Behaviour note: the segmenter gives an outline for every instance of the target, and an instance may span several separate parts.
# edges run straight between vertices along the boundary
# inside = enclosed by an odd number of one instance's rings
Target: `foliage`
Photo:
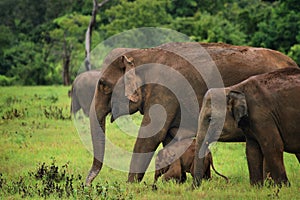
[[[125,194],[125,189],[117,182],[110,184],[107,181],[106,184],[96,184],[95,186],[85,187],[81,174],[76,175],[68,173],[68,167],[69,163],[67,163],[62,166],[57,166],[54,158],[51,164],[49,165],[45,163],[39,164],[35,171],[29,171],[27,175],[21,176],[15,181],[8,181],[0,172],[0,188],[5,195],[10,195],[14,196],[18,195],[22,198],[34,197],[51,198],[55,197],[57,198],[94,199],[95,197],[99,197],[102,199],[132,199],[132,194]]]
[[[289,55],[300,65],[299,56],[300,34],[300,8],[298,0],[200,0],[119,0],[111,0],[98,10],[96,27],[93,31],[92,42],[92,48],[105,39],[126,30],[142,27],[165,27],[184,33],[196,41],[209,42],[224,42],[239,45],[249,45],[269,48],[280,51]],[[0,85],[9,85],[13,84],[24,85],[41,85],[62,84],[62,70],[66,56],[70,56],[70,63],[72,80],[74,79],[80,66],[84,60],[84,42],[85,34],[92,10],[93,0],[67,0],[63,1],[51,0],[1,0],[0,5]]]
[[[254,35],[252,39],[252,44],[257,46],[261,46],[279,50],[285,53],[287,53],[293,45],[297,44],[297,36],[300,30],[300,21],[299,8],[290,6],[288,3],[280,3],[282,4],[277,3],[277,6],[271,10],[270,17],[259,23],[258,24],[258,31]]]
[[[183,17],[179,18],[174,22],[173,26],[179,31],[188,35],[196,41],[209,42],[221,42],[234,44],[239,45],[245,44],[245,40],[246,36],[243,32],[239,30],[240,28],[236,25],[225,19],[220,18],[218,15],[212,15],[208,13],[202,13],[198,12],[192,17]]]
[[[300,44],[295,44],[297,45],[294,45],[291,47],[289,52],[288,55],[298,63],[299,66],[300,60]]]
[[[3,75],[0,75],[0,86],[9,86],[13,85],[15,81],[15,77],[10,78],[12,77],[7,77]]]
[[[51,40],[48,45],[52,54],[52,59],[55,63],[59,63],[59,67],[63,64],[63,60],[66,56],[70,56],[71,60],[70,62],[71,72],[73,76],[76,75],[78,68],[84,59],[84,48],[85,32],[87,28],[90,18],[91,17],[83,15],[76,13],[65,15],[54,20],[53,21],[55,28],[49,31],[49,36]],[[61,67],[56,70],[60,71],[60,75],[62,72]],[[95,38],[97,38],[97,33],[94,33]]]
[[[137,0],[132,2],[127,0],[121,0],[119,4],[116,5],[105,11],[105,15],[106,15],[108,19],[108,23],[101,28],[106,32],[105,36],[108,37],[126,30],[139,27],[150,27],[165,26],[171,22],[171,16],[166,11],[167,4],[169,0],[165,1],[155,0]]]

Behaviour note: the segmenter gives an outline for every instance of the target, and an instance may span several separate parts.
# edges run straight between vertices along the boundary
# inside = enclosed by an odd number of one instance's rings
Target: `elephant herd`
[[[251,184],[263,184],[264,174],[269,173],[276,184],[289,184],[283,162],[283,151],[295,154],[300,162],[300,70],[293,60],[279,52],[269,49],[244,46],[236,46],[220,43],[175,42],[164,44],[154,48],[142,49],[118,48],[113,50],[108,54],[103,62],[101,71],[91,71],[80,74],[74,81],[71,92],[72,100],[72,106],[71,111],[75,114],[81,107],[87,117],[89,115],[94,156],[92,166],[86,180],[86,186],[90,184],[102,169],[105,147],[105,128],[106,118],[110,113],[112,123],[120,116],[140,112],[143,116],[136,141],[133,149],[128,178],[128,182],[141,181],[158,146],[162,143],[163,147],[158,154],[156,161],[155,183],[159,176],[163,175],[164,180],[174,179],[181,183],[186,180],[186,171],[192,174],[194,187],[200,186],[202,179],[210,178],[210,165],[213,167],[211,154],[208,148],[209,144],[214,141],[229,142],[246,142],[246,153]]]

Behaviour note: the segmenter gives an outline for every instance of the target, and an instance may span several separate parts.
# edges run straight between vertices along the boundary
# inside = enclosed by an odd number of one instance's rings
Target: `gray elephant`
[[[269,168],[271,177],[275,184],[289,184],[283,161],[283,151],[296,154],[300,163],[300,106],[299,102],[300,96],[300,69],[294,68],[286,68],[280,70],[251,77],[241,83],[225,88],[210,89],[205,96],[199,118],[199,126],[197,134],[197,138],[195,158],[195,168],[194,185],[199,186],[205,170],[205,161],[204,154],[210,143],[227,137],[235,132],[242,130],[246,138],[246,153],[248,164],[250,179],[250,183],[262,185],[264,180],[263,175],[263,159]],[[224,125],[218,127],[217,123],[224,120]]]
[[[159,177],[163,175],[163,180],[167,181],[173,179],[180,183],[186,182],[186,172],[191,173],[192,176],[194,176],[194,166],[195,144],[195,139],[191,138],[187,138],[173,143],[164,148],[158,152],[155,162],[156,171],[154,177],[154,187]],[[228,178],[221,174],[216,171],[214,167],[211,152],[207,149],[207,155],[204,161],[204,172],[203,179],[210,179],[211,175],[210,166],[212,166],[212,168],[217,174],[226,179],[228,183]]]
[[[77,112],[81,109],[82,109],[85,116],[89,117],[90,106],[92,101],[97,83],[101,75],[101,71],[97,70],[90,70],[92,71],[87,71],[82,73],[77,76],[73,82],[71,91],[70,95],[71,97],[71,113],[75,116]]]
[[[105,147],[105,119],[108,114],[112,113],[111,123],[120,116],[134,113],[138,111],[144,116],[133,151],[135,153],[132,158],[128,178],[128,182],[141,181],[152,157],[154,152],[161,142],[165,146],[175,137],[170,130],[174,128],[184,127],[196,133],[198,121],[199,109],[202,105],[202,100],[207,88],[206,83],[214,81],[218,71],[226,87],[240,82],[253,75],[259,74],[290,66],[297,67],[296,63],[288,57],[278,52],[270,49],[235,46],[225,44],[201,43],[202,50],[198,50],[199,43],[171,43],[156,48],[135,50],[116,56],[113,51],[104,62],[102,75],[98,82],[91,109],[93,117],[91,121],[91,128],[94,156],[93,164],[85,184],[90,184],[100,171],[102,167]],[[245,141],[244,135],[240,132],[230,137],[225,141]],[[200,69],[201,75],[191,63],[196,62]],[[203,56],[203,52],[208,54],[211,59]],[[162,84],[166,84],[175,91],[172,91]],[[210,67],[214,62],[216,70]],[[187,84],[183,85],[185,80]],[[176,95],[180,96],[179,100]]]

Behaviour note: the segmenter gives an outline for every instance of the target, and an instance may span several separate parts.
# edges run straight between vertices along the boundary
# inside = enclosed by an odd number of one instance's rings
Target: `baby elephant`
[[[272,72],[255,76],[233,86],[222,89],[212,89],[207,92],[203,101],[203,105],[199,117],[199,126],[197,135],[196,154],[201,156],[195,158],[195,170],[194,183],[200,185],[204,167],[202,167],[204,162],[203,155],[210,142],[216,141],[220,138],[232,133],[238,127],[242,129],[246,138],[246,153],[251,184],[263,184],[263,167],[264,161],[269,168],[270,175],[276,184],[280,185],[283,183],[289,185],[284,165],[283,152],[295,153],[300,163],[300,69],[294,68],[288,68]],[[218,131],[219,127],[214,127],[219,121],[223,121],[222,132]],[[213,116],[212,114],[213,107],[215,111]],[[221,135],[214,134],[219,132]]]
[[[186,172],[191,173],[192,177],[194,174],[194,167],[195,143],[195,139],[191,138],[187,138],[169,145],[158,152],[155,163],[156,170],[155,172],[154,183],[153,187],[155,188],[155,184],[158,178],[163,175],[163,180],[167,181],[173,178],[177,182],[182,183],[186,181]],[[205,158],[205,173],[203,177],[205,179],[211,179],[210,164],[213,169],[217,174],[226,179],[228,183],[228,178],[217,172],[214,167],[213,164],[211,152],[208,152]]]

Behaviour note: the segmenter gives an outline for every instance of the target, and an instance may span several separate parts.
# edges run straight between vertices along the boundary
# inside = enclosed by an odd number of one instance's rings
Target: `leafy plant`
[[[69,163],[67,163],[61,167],[57,166],[54,159],[50,165],[49,165],[44,162],[38,166],[36,170],[28,172],[28,175],[24,176],[20,176],[17,180],[8,181],[0,172],[0,188],[2,193],[13,195],[18,194],[23,198],[37,196],[45,198],[55,197],[62,198],[69,197],[81,199],[83,198],[88,199],[93,199],[96,197],[100,197],[100,199],[133,199],[132,195],[126,193],[126,189],[123,188],[120,183],[116,182],[110,184],[106,181],[105,184],[100,184],[98,183],[94,186],[86,187],[82,181],[82,176],[78,175],[70,174],[67,169],[68,169]]]
[[[4,113],[1,118],[4,120],[11,120],[17,118],[22,118],[27,115],[27,108],[18,109],[16,108],[12,108],[10,109],[5,112]]]
[[[64,120],[70,120],[71,118],[71,116],[69,112],[64,108],[56,106],[47,106],[49,107],[44,107],[43,110],[45,117],[49,119]]]

